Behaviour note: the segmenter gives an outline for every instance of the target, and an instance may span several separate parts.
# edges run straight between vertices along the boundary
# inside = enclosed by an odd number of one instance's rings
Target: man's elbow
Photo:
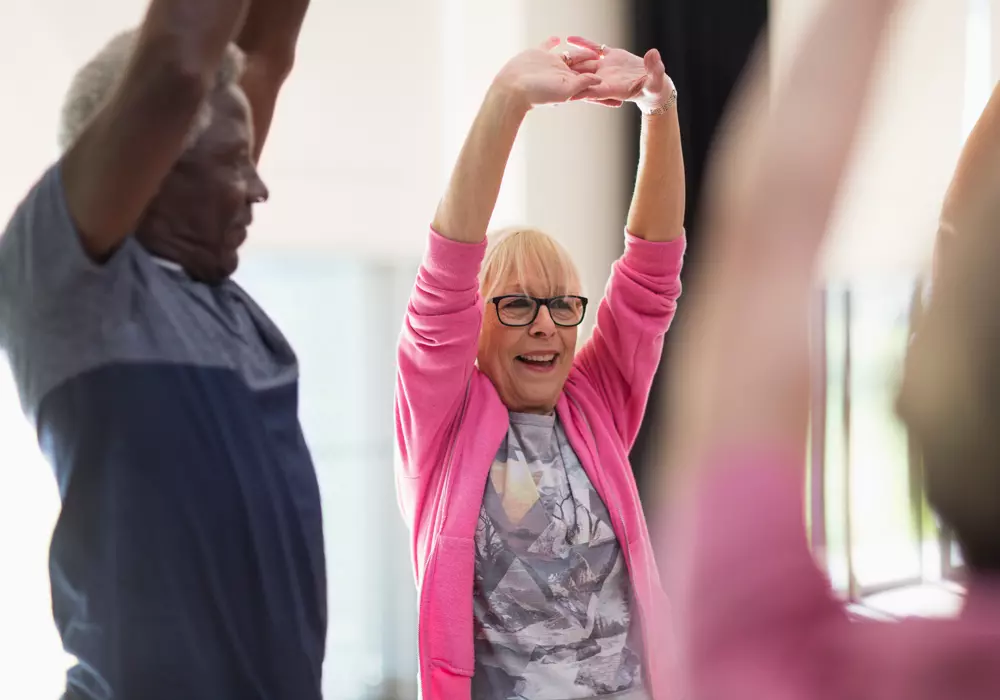
[[[132,66],[135,76],[148,88],[155,88],[171,104],[178,107],[200,104],[208,95],[216,79],[220,66],[220,60],[211,61],[200,51],[192,51],[185,37],[164,33],[157,36],[145,36],[136,50]]]
[[[264,58],[266,64],[266,68],[269,74],[282,81],[288,77],[294,68],[295,60],[295,47],[293,45],[275,51]]]
[[[252,53],[246,55],[246,73],[254,75],[258,81],[262,81],[277,88],[283,84],[291,73],[295,62],[294,50],[276,50],[266,53]]]

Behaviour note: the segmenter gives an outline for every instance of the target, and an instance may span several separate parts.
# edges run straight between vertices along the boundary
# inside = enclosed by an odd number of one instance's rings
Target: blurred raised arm
[[[947,191],[940,218],[940,224],[934,256],[935,270],[938,270],[944,258],[948,256],[955,235],[984,230],[991,231],[990,221],[995,220],[1000,209],[1000,116],[1000,83],[998,83],[963,147],[954,174]]]
[[[871,73],[894,0],[829,0],[805,37],[785,79],[769,102],[765,66],[758,62],[758,79],[742,97],[712,167],[707,228],[706,269],[710,269],[694,300],[692,332],[685,337],[671,398],[684,406],[684,434],[708,447],[741,441],[804,446],[809,370],[806,351],[809,297],[821,248],[865,105]]]
[[[851,683],[852,674],[840,666],[848,659],[837,651],[849,624],[809,551],[804,520],[804,469],[809,382],[809,300],[820,250],[859,124],[883,31],[891,14],[892,0],[829,0],[803,39],[785,80],[768,106],[765,63],[757,64],[757,81],[741,103],[734,129],[723,142],[713,172],[706,268],[690,304],[691,317],[668,385],[673,403],[666,450],[685,480],[672,483],[669,515],[676,525],[667,547],[676,610],[682,615],[682,642],[692,697],[744,698],[748,687],[759,697],[850,697],[838,683]]]
[[[951,229],[960,230],[977,227],[998,210],[997,200],[1000,193],[1000,83],[998,83],[963,148],[954,174],[946,195],[941,217],[942,223]]]

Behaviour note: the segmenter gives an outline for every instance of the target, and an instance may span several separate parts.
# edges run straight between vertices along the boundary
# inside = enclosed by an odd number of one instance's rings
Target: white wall
[[[836,277],[907,273],[923,268],[929,256],[941,202],[962,143],[966,55],[967,0],[909,0],[900,4],[902,8],[881,64],[867,120],[848,179],[844,186],[826,259],[827,274]],[[778,76],[789,59],[805,22],[819,5],[818,0],[772,0],[772,51]]]

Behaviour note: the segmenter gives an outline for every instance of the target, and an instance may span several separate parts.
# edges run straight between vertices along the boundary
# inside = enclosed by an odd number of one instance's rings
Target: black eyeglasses
[[[536,319],[541,307],[546,306],[555,325],[562,327],[576,327],[582,322],[588,301],[584,296],[566,295],[547,298],[538,298],[525,295],[504,295],[491,298],[490,302],[495,306],[498,318],[501,324],[511,327],[522,327],[531,325]]]

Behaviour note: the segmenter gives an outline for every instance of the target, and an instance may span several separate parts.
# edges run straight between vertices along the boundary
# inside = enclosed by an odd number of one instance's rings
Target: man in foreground
[[[140,29],[115,37],[75,78],[62,115],[62,156],[27,194],[0,239],[0,345],[8,355],[24,408],[55,471],[63,504],[49,552],[54,614],[65,648],[80,661],[68,674],[66,699],[319,699],[326,624],[326,587],[320,500],[315,474],[297,417],[298,369],[294,353],[272,322],[231,279],[256,204],[268,197],[256,168],[280,88],[289,72],[308,0],[152,0]]]

